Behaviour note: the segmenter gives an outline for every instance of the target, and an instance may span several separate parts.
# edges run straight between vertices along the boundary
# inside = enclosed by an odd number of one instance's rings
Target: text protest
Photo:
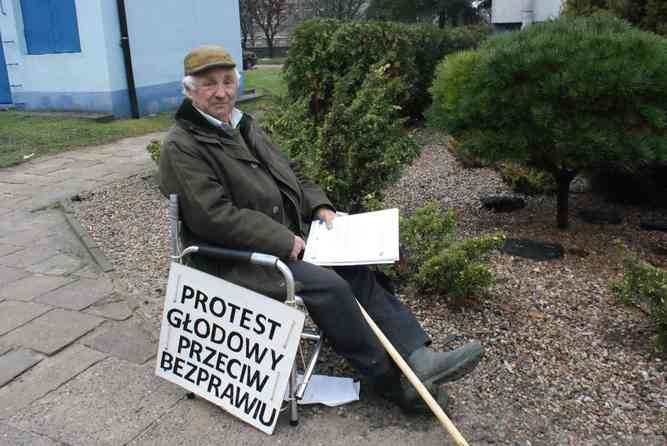
[[[216,404],[266,433],[272,433],[276,422],[303,326],[304,314],[283,304],[205,273],[174,263],[171,267],[162,323],[156,370],[157,375],[177,384]]]

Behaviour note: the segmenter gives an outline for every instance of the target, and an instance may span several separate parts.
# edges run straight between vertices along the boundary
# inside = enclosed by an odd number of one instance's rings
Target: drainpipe
[[[528,26],[534,22],[534,0],[522,0],[522,11],[521,9],[522,17],[522,30]]]
[[[123,53],[125,70],[126,74],[131,112],[131,116],[135,119],[139,118],[139,111],[136,88],[133,71],[132,64],[126,12],[124,0],[117,0],[117,5],[121,37],[121,45]]]

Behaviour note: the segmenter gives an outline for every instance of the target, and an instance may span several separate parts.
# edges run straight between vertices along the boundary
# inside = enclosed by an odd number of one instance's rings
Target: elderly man
[[[366,323],[355,302],[356,297],[444,408],[448,396],[437,384],[459,379],[475,367],[483,352],[478,341],[446,353],[434,351],[428,347],[430,340],[416,319],[398,299],[379,284],[373,272],[365,267],[341,267],[326,269],[299,260],[310,220],[320,219],[331,225],[336,216],[333,206],[321,189],[300,174],[298,168],[268,138],[251,116],[234,107],[239,80],[234,61],[223,47],[203,46],[194,49],[185,57],[183,86],[186,97],[175,115],[176,122],[164,140],[160,161],[161,190],[166,195],[178,193],[184,222],[184,237],[188,243],[206,242],[229,248],[273,254],[286,262],[299,286],[299,292],[316,324],[321,328],[334,350],[343,356],[372,383],[374,388],[409,412],[426,410],[415,391],[404,379]],[[284,296],[284,284],[277,272],[260,266],[219,262],[197,257],[191,260],[195,268],[277,298]]]

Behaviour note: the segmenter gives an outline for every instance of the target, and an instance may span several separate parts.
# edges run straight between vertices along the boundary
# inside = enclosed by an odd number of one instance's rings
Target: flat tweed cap
[[[233,59],[227,51],[222,46],[206,45],[202,45],[191,50],[186,56],[184,60],[184,69],[185,75],[189,75],[196,74],[215,67],[223,67],[234,68],[236,65]]]

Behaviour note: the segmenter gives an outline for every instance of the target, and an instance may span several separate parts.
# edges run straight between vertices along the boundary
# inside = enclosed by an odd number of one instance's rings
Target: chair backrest
[[[181,253],[181,224],[179,210],[178,194],[170,194],[169,199],[169,226],[171,242],[171,246],[172,258],[181,263],[180,255]]]

